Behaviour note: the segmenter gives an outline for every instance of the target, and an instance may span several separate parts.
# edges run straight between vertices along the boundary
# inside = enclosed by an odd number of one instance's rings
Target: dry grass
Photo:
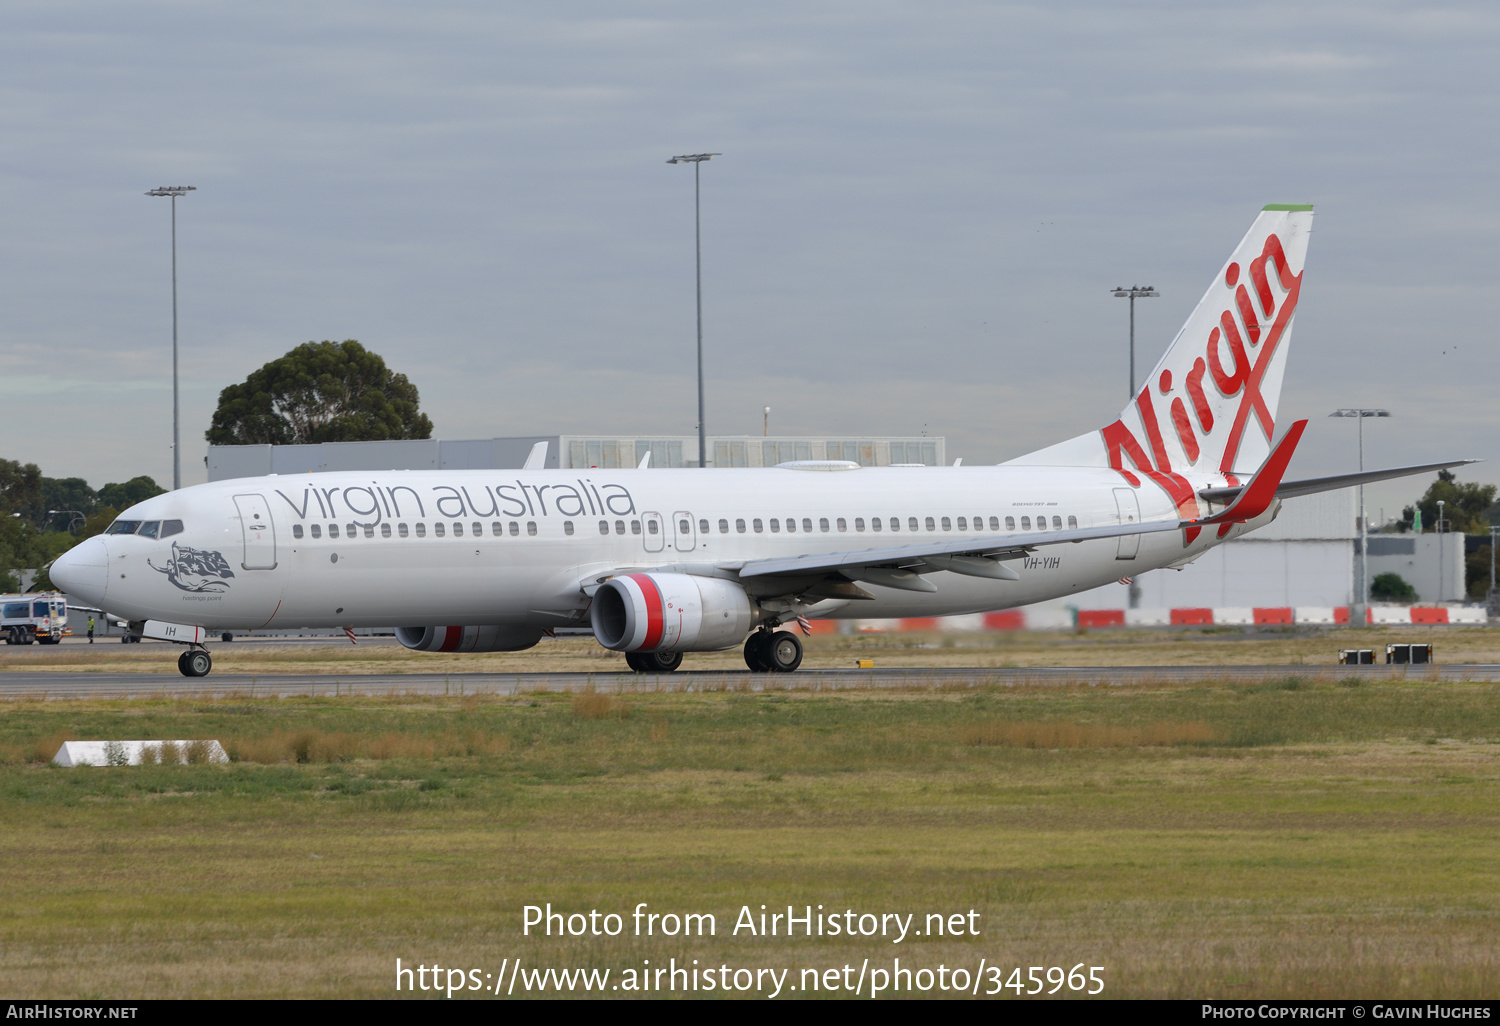
[[[966,745],[1005,745],[1023,748],[1047,749],[1155,747],[1209,743],[1215,739],[1215,733],[1203,722],[1160,722],[1137,726],[1120,726],[1105,724],[1083,724],[1072,722],[1024,722],[1012,723],[994,722],[961,727],[958,732],[959,740]]]
[[[256,736],[228,738],[222,742],[231,761],[265,764],[341,763],[355,760],[430,759],[469,756],[492,756],[504,754],[510,747],[510,735],[470,730],[450,730],[436,736],[405,732],[385,732],[374,734],[308,729],[279,731]]]
[[[576,694],[572,702],[572,711],[574,715],[585,719],[598,720],[608,718],[624,718],[630,715],[630,705],[620,697],[597,692],[593,685],[588,685],[585,690]]]
[[[1432,641],[1440,663],[1500,663],[1500,628],[1459,626],[1435,627],[1396,626],[1363,628],[1309,627],[1142,629],[1093,630],[1083,635],[1065,631],[816,635],[805,640],[804,666],[811,668],[852,668],[858,658],[874,658],[877,667],[1178,666],[1295,665],[1335,667],[1339,648],[1383,648],[1387,642]],[[590,639],[548,639],[529,651],[514,653],[423,653],[404,650],[389,639],[363,639],[356,645],[246,639],[212,646],[216,674],[274,674],[307,673],[337,675],[424,673],[627,673],[622,654],[606,650]],[[0,672],[175,673],[176,647],[163,643],[85,645],[71,641],[57,647],[0,648]],[[738,648],[722,652],[688,654],[686,669],[743,670],[745,665]]]

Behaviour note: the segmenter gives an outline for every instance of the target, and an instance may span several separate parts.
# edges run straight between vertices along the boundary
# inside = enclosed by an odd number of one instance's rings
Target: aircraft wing
[[[1173,520],[1068,530],[1056,530],[1043,533],[981,535],[966,539],[747,561],[741,564],[720,564],[720,569],[735,572],[741,579],[777,576],[813,577],[836,573],[851,579],[905,590],[936,591],[933,585],[920,579],[920,574],[946,570],[966,575],[999,579],[1020,579],[1003,561],[1019,558],[1041,547],[1105,538],[1176,531],[1187,524]]]
[[[1280,499],[1316,493],[1425,473],[1481,462],[1480,460],[1466,459],[1432,464],[1372,471],[1281,483],[1276,490],[1276,498]],[[1231,503],[1238,497],[1244,486],[1207,489],[1198,493],[1204,500],[1216,503]]]

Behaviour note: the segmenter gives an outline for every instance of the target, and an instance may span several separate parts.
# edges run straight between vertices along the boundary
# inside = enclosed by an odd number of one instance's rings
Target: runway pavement
[[[534,673],[530,674],[493,674],[489,673],[346,675],[269,674],[253,675],[215,674],[201,680],[170,674],[0,672],[0,699],[55,699],[187,697],[257,697],[518,694],[533,692],[577,692],[592,685],[601,692],[654,692],[892,689],[962,688],[988,686],[1108,686],[1156,682],[1231,681],[1250,685],[1294,676],[1330,682],[1353,678],[1372,681],[1404,679],[1435,682],[1500,681],[1500,664],[1380,665],[1366,666],[1309,665],[990,668],[800,670],[791,674],[754,674],[747,671],[681,671],[669,674]]]

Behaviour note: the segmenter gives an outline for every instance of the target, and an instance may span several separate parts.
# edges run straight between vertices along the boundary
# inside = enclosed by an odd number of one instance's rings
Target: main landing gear
[[[640,673],[665,673],[674,671],[679,668],[683,660],[682,652],[651,652],[626,653],[626,662],[631,669]]]
[[[757,630],[747,638],[744,648],[744,655],[747,666],[754,672],[793,672],[799,667],[803,657],[803,648],[799,638],[787,631]]]
[[[203,649],[189,649],[180,655],[178,661],[178,670],[186,677],[206,677],[212,669],[212,661],[208,652]]]

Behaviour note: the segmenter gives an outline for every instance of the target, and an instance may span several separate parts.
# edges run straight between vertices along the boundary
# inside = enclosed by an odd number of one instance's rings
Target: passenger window
[[[1055,529],[1062,529],[1062,522],[1060,516],[1053,515],[1052,520],[1052,527]]]
[[[407,538],[409,535],[409,529],[407,524],[403,522],[398,524],[398,533],[401,538]]]
[[[623,520],[617,520],[615,523],[615,531],[616,535],[623,535],[625,532],[625,524]],[[639,533],[637,529],[637,533]]]
[[[957,518],[956,523],[959,531],[966,531],[967,529],[966,517],[961,516]]]
[[[454,522],[452,525],[452,532],[454,537],[463,537],[464,533],[464,525],[460,522]]]
[[[991,530],[999,531],[999,521],[997,517],[991,516],[989,519],[989,526]],[[1010,518],[1006,518],[1007,529],[1011,529],[1013,525]]]
[[[830,524],[828,518],[820,518],[819,523],[820,531],[827,533],[830,529]]]
[[[769,522],[770,528],[772,533],[779,533],[780,529],[780,522],[778,518],[770,518]]]
[[[610,532],[610,527],[609,522],[605,520],[601,520],[599,523],[599,533],[602,535],[608,535]]]
[[[892,531],[900,531],[900,519],[897,517],[891,517],[889,521],[889,526]],[[912,528],[915,529],[915,520],[913,517],[912,524]]]
[[[478,522],[471,523],[472,535],[477,538],[483,536],[483,525]]]
[[[1047,517],[1044,515],[1036,518],[1036,528],[1043,531],[1047,529]]]
[[[160,526],[160,521],[152,521],[150,522],[144,522],[139,529],[139,534],[143,537],[156,539]]]
[[[883,522],[881,518],[877,517],[872,517],[870,523],[872,531],[876,532],[880,532],[883,526]]]
[[[515,521],[511,521],[509,524],[509,534],[513,537],[519,537],[519,524]]]
[[[865,529],[865,522],[863,518],[857,517],[854,520],[855,532],[863,532]],[[878,520],[874,522],[878,523]]]
[[[564,521],[564,534],[571,537],[574,533],[574,525],[572,521]]]
[[[304,533],[302,525],[298,524],[294,524],[292,527],[292,534],[295,539],[301,539]]]
[[[367,538],[373,538],[374,534],[374,524],[363,525],[364,535]]]
[[[535,536],[537,533],[537,524],[533,521],[527,521],[527,531],[529,536]]]
[[[654,519],[647,521],[647,529],[650,535],[655,535],[659,533],[659,527],[658,522]]]
[[[630,523],[631,534],[638,536],[642,534],[641,523],[639,520],[632,520]]]
[[[735,524],[736,532],[742,534],[746,532],[746,522],[742,519],[736,519]]]
[[[933,518],[929,516],[925,518],[925,526],[928,531],[933,531],[937,528]],[[913,524],[911,529],[915,530],[916,528],[915,524]]]
[[[321,537],[321,526],[315,523],[310,526],[311,538],[316,539]]]
[[[503,527],[502,523],[498,521],[494,521],[491,525],[491,534],[495,537],[500,537],[503,533]]]
[[[357,525],[353,523],[348,523],[345,528],[346,538],[353,539],[357,538]]]
[[[1014,516],[1006,516],[1005,521],[1006,531],[1014,531],[1016,526]]]
[[[836,521],[837,530],[842,533],[847,532],[847,522],[845,518],[839,517]]]
[[[686,536],[691,532],[691,525],[689,520],[685,519],[679,519],[678,529],[679,535]]]
[[[802,528],[805,533],[810,533],[812,529],[812,523],[810,518],[803,518],[802,523]],[[827,530],[826,520],[823,529]]]
[[[786,522],[787,526],[787,531],[794,534],[797,530],[797,522],[795,518],[788,518]]]
[[[908,517],[908,529],[911,531],[918,531],[918,520],[914,517]],[[929,526],[931,525],[931,518],[928,518]]]
[[[441,522],[436,522],[433,526],[433,531],[434,537],[438,537],[440,538],[445,536],[445,525]]]
[[[1030,530],[1031,527],[1030,516],[1022,516],[1020,520],[1022,530]]]
[[[380,526],[382,538],[388,538],[392,537],[392,530],[391,526],[388,522],[384,522]]]
[[[159,537],[164,538],[170,537],[180,533],[185,529],[181,520],[167,520],[162,522],[162,528]]]
[[[126,534],[134,534],[140,526],[141,521],[129,521],[117,520],[111,524],[105,533],[111,535]]]
[[[336,539],[340,537],[340,532],[339,525],[335,524],[330,524],[328,527],[328,535],[330,539]]]
[[[719,529],[719,533],[724,534],[729,533],[729,523],[727,519],[720,519],[718,523]],[[743,525],[740,529],[743,530]]]
[[[1076,516],[1068,516],[1068,529],[1078,529],[1078,522]]]
[[[699,524],[699,531],[703,534],[708,534],[710,531],[710,522],[706,519],[700,519]]]
[[[424,522],[419,522],[415,524],[415,531],[416,537],[421,538],[425,537],[426,533],[426,526]]]
[[[763,521],[759,518],[754,518],[752,522],[753,529],[755,533],[763,533]]]
[[[942,530],[946,532],[951,530],[952,527],[950,518],[945,516],[941,518],[941,524]]]

